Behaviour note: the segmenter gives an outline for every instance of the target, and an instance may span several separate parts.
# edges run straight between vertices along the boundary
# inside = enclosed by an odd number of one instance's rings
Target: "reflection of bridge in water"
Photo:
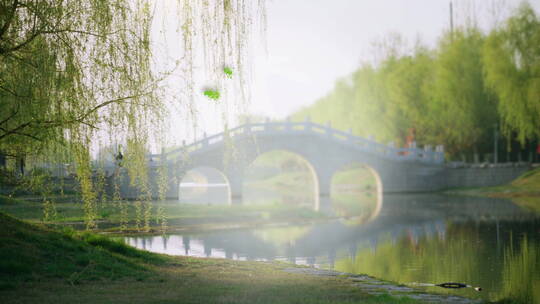
[[[380,242],[390,238],[393,243],[405,236],[413,246],[426,237],[435,237],[444,240],[448,229],[447,223],[461,223],[472,222],[478,224],[496,224],[496,228],[493,232],[499,239],[499,222],[503,223],[508,220],[529,220],[533,217],[521,208],[504,199],[461,197],[453,197],[427,194],[401,196],[389,195],[385,196],[385,201],[378,217],[363,225],[352,226],[344,220],[308,226],[301,226],[302,231],[293,239],[282,240],[276,244],[276,240],[261,238],[257,231],[249,230],[229,231],[217,233],[203,234],[199,236],[171,236],[167,238],[158,237],[149,245],[149,239],[132,240],[131,244],[142,248],[144,240],[146,249],[173,254],[235,258],[253,260],[264,260],[285,259],[292,262],[310,265],[332,263],[341,256],[340,252],[346,251],[348,256],[353,258],[358,251],[365,248],[375,250]],[[289,238],[293,233],[287,233],[288,227],[282,227],[285,233],[279,234]]]

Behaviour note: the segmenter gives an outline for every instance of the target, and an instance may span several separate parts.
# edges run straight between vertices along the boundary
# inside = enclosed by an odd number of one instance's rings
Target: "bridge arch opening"
[[[285,150],[271,150],[256,157],[246,169],[244,177],[243,188],[243,200],[245,204],[284,204],[310,207],[317,210],[319,203],[319,184],[317,174],[312,164],[301,155],[296,153]]]
[[[219,170],[211,167],[196,167],[187,171],[181,179],[179,185],[179,191],[178,195],[180,203],[212,205],[231,205],[231,190],[230,183],[226,175]]]
[[[382,207],[383,199],[382,195],[383,191],[381,179],[377,171],[371,167],[361,163],[354,162],[346,165],[337,170],[332,176],[330,184],[330,194],[331,208],[335,214],[344,218],[346,223],[353,225],[362,224],[366,223],[376,218],[379,214]]]

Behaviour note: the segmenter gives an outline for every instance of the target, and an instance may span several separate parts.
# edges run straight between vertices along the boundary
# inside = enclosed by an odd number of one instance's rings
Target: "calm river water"
[[[352,273],[366,274],[403,284],[418,283],[462,282],[482,287],[483,291],[479,293],[472,290],[450,290],[430,287],[432,291],[495,300],[507,298],[517,303],[540,303],[540,217],[508,200],[425,194],[427,195],[385,195],[380,211],[368,221],[359,222],[352,219],[344,219],[331,222],[300,226],[284,226],[259,229],[231,230],[207,233],[125,238],[126,242],[139,248],[167,254],[236,259],[241,260],[277,260]]]

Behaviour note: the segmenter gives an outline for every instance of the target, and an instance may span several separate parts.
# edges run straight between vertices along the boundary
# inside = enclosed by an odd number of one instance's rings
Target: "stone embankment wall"
[[[439,165],[433,165],[418,163],[409,163],[407,164],[395,164],[392,166],[380,166],[378,172],[381,178],[382,189],[384,193],[407,193],[430,192],[442,191],[455,188],[489,187],[507,184],[533,168],[540,165],[540,164],[520,163],[486,164],[450,163]]]
[[[457,165],[450,163],[445,170],[446,180],[446,189],[468,187],[481,187],[496,186],[506,184],[510,182],[532,168],[532,164],[526,163],[490,164],[476,165]]]

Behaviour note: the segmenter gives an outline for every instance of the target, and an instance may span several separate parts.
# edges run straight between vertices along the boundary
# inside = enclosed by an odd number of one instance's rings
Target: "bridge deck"
[[[221,144],[225,141],[245,137],[274,136],[279,136],[316,135],[343,145],[347,145],[362,152],[376,154],[380,157],[394,160],[409,161],[419,161],[424,163],[441,164],[444,162],[444,149],[442,145],[436,146],[434,151],[432,146],[426,146],[422,149],[417,147],[415,142],[411,148],[396,148],[393,143],[386,144],[378,143],[373,139],[356,136],[350,133],[307,121],[305,122],[288,122],[248,123],[202,139],[196,141],[163,154],[156,154],[148,155],[149,158],[159,159],[163,157],[167,158],[181,153],[188,154],[217,144]]]

